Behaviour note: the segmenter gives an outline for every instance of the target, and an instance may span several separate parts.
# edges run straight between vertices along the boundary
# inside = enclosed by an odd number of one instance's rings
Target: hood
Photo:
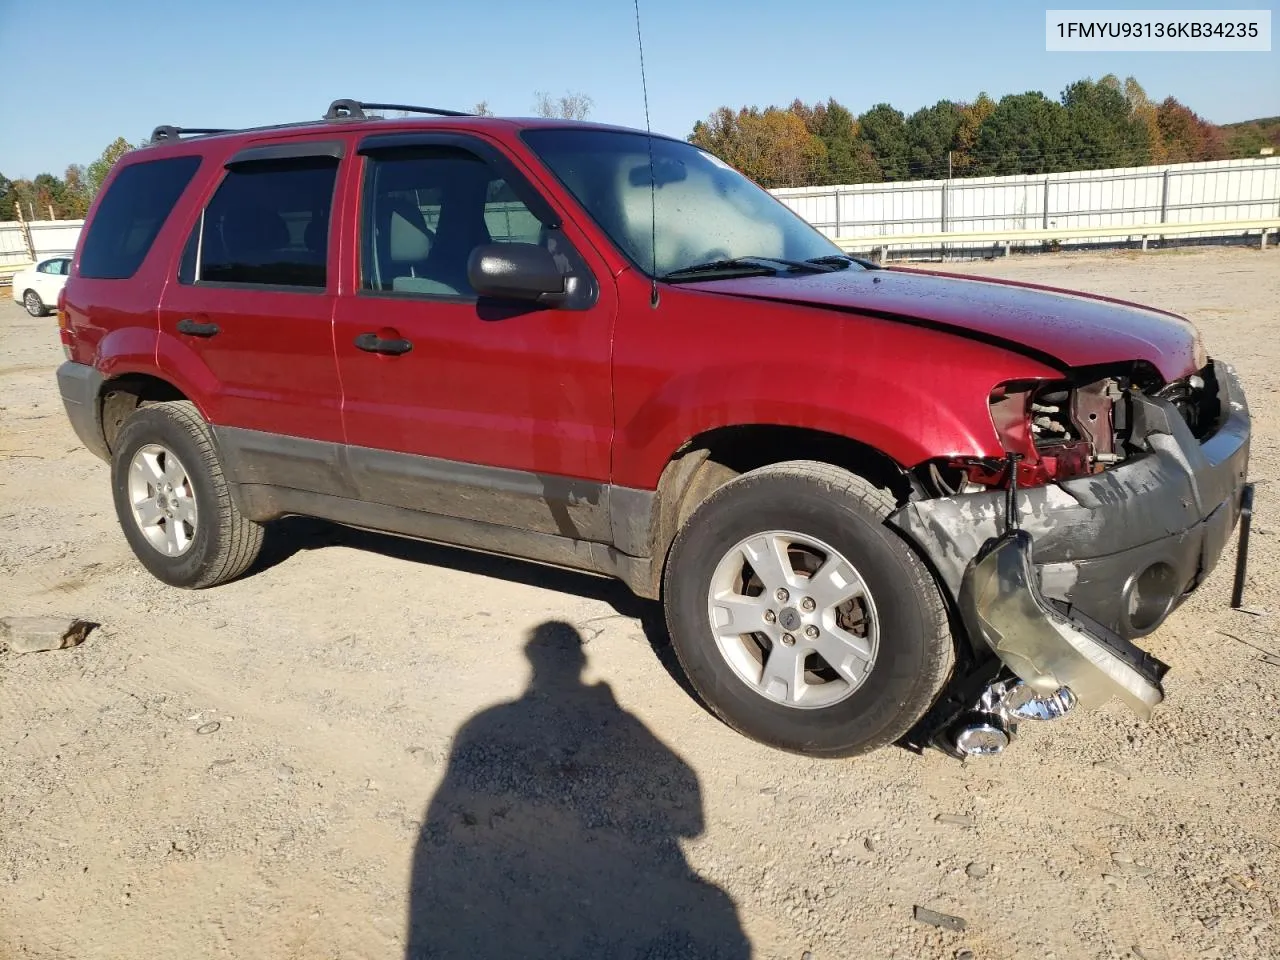
[[[1177,315],[1119,300],[1011,281],[983,279],[916,270],[887,269],[865,270],[852,267],[830,273],[737,278],[681,285],[705,292],[837,309],[900,322],[949,330],[1009,348],[1065,368],[1126,361],[1148,361],[1167,382],[1187,375],[1207,364],[1196,328]]]

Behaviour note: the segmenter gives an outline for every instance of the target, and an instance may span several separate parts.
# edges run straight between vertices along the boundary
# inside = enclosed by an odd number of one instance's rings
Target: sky
[[[0,0],[0,37],[22,56],[8,57],[8,121],[0,138],[0,172],[13,179],[91,162],[118,135],[137,143],[157,125],[236,127],[319,118],[332,99],[402,102],[467,110],[483,99],[500,115],[529,116],[536,92],[584,92],[594,99],[591,119],[642,128],[645,124],[633,0],[358,0],[216,0],[199,4],[165,0]],[[682,137],[716,108],[836,99],[857,113],[884,101],[908,113],[941,99],[970,100],[983,90],[994,97],[1037,89],[1054,98],[1076,78],[1135,75],[1154,101],[1172,94],[1210,121],[1224,123],[1280,114],[1280,43],[1270,53],[1050,53],[1045,51],[1045,8],[1072,8],[1070,2],[916,0],[783,3],[754,0],[640,0],[651,117],[655,131]],[[1175,3],[1086,1],[1078,6],[1096,9],[1164,9]],[[1192,9],[1265,7],[1256,0],[1195,0]]]

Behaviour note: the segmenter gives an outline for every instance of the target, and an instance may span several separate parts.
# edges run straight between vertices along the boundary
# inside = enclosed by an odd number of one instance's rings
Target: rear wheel
[[[673,645],[692,683],[711,708],[731,726],[754,739],[789,751],[822,756],[845,756],[866,752],[902,737],[933,703],[949,675],[955,655],[944,605],[935,581],[917,555],[883,522],[896,505],[886,493],[847,471],[814,462],[792,462],[751,471],[721,487],[696,509],[673,543],[664,580],[664,602]]]
[[[23,305],[27,312],[33,317],[42,317],[46,315],[47,309],[37,292],[29,289],[25,291],[23,298]]]
[[[263,541],[263,527],[244,518],[233,502],[206,423],[190,401],[171,401],[138,408],[123,425],[113,447],[112,478],[116,513],[127,540],[141,563],[157,578],[174,586],[201,588],[224,583],[242,574],[257,558]]]

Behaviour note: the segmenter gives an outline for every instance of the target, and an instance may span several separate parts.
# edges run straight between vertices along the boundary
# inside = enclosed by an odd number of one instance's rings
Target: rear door
[[[442,133],[370,136],[362,142],[356,292],[340,299],[335,316],[335,348],[343,386],[349,463],[362,499],[583,539],[608,537],[605,489],[609,475],[612,431],[611,342],[617,295],[609,273],[584,238],[562,219],[504,152],[476,136]],[[494,242],[523,242],[546,245],[580,281],[578,298],[560,309],[479,299],[467,280],[467,260],[475,246]],[[409,348],[399,353],[369,352],[370,344],[401,341]]]
[[[342,441],[341,392],[332,344],[332,320],[337,287],[332,246],[339,169],[345,150],[344,140],[331,138],[256,144],[231,156],[190,230],[176,281],[168,283],[162,300],[160,365],[182,371],[199,395],[227,453],[247,455],[244,478],[324,490],[338,483],[334,459]]]

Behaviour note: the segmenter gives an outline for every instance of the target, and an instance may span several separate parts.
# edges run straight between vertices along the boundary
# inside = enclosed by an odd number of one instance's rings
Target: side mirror
[[[530,301],[545,304],[557,304],[566,297],[565,278],[561,273],[551,253],[540,245],[524,243],[498,243],[478,246],[470,254],[467,267],[468,282],[480,296],[500,299]]]

